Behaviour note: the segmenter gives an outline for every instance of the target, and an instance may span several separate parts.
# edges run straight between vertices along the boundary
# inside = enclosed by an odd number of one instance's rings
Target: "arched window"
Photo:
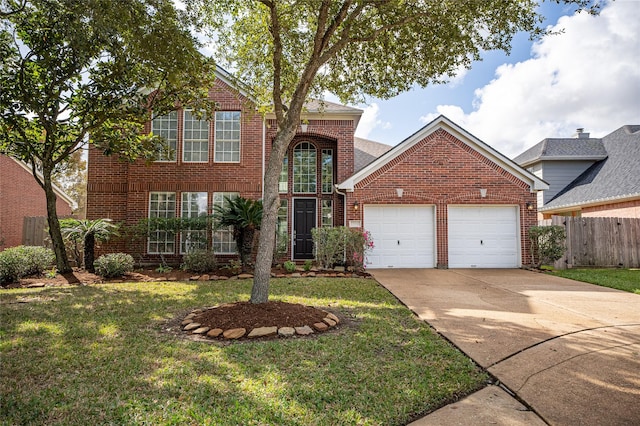
[[[293,152],[293,193],[317,193],[317,178],[316,149],[311,143],[305,142],[300,142],[295,148]]]

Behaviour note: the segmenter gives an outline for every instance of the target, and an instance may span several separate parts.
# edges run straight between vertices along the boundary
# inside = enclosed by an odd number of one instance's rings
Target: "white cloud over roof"
[[[497,68],[494,80],[475,91],[474,110],[467,114],[457,105],[439,105],[436,112],[420,118],[426,123],[443,114],[505,155],[512,157],[546,137],[571,137],[577,127],[582,127],[594,137],[604,136],[625,124],[640,124],[640,20],[640,2],[632,0],[620,0],[609,4],[595,17],[585,13],[562,17],[552,29],[564,33],[545,37],[533,46],[531,59],[514,64],[505,64]]]

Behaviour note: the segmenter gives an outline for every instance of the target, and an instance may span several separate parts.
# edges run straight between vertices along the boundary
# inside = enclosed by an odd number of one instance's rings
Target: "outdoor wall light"
[[[533,209],[533,204],[531,202],[527,202],[526,205],[527,210],[532,211]]]
[[[356,200],[355,202],[354,200],[353,209],[356,211],[358,211],[359,207],[359,202]]]

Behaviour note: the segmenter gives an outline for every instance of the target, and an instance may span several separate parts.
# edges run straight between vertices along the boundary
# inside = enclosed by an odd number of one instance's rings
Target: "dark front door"
[[[295,199],[294,202],[294,259],[314,259],[313,248],[313,243],[311,231],[316,225],[316,199]]]

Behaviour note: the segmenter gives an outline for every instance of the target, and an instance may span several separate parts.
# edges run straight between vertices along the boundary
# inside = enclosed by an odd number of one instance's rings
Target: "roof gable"
[[[72,210],[76,209],[78,207],[76,202],[65,192],[59,187],[55,184],[52,183],[52,187],[56,195],[59,197],[70,206]],[[25,163],[13,157],[7,156],[22,168],[30,175],[32,176],[32,169]],[[35,171],[40,179],[44,179],[40,171]]]
[[[547,138],[514,158],[514,161],[521,166],[526,167],[532,164],[543,161],[562,160],[588,160],[597,161],[605,159],[607,155],[602,139],[594,138]]]
[[[338,189],[352,191],[355,185],[368,177],[439,129],[444,130],[489,160],[516,177],[530,185],[532,191],[548,189],[548,184],[541,179],[524,169],[508,158],[480,140],[444,116],[441,115],[380,157],[338,185]]]
[[[595,163],[560,192],[541,209],[541,211],[558,210],[586,205],[592,205],[640,197],[640,146],[640,125],[627,125],[602,138],[603,146],[607,154],[607,158]]]

